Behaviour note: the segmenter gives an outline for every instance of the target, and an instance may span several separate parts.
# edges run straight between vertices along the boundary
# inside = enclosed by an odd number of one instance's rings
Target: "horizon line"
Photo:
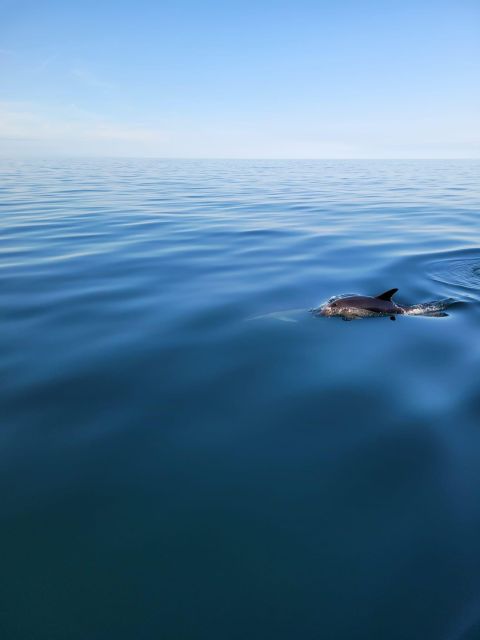
[[[243,156],[161,156],[137,155],[98,155],[80,154],[76,155],[62,154],[46,155],[40,154],[16,154],[6,155],[0,154],[0,160],[31,159],[72,159],[82,159],[137,160],[178,160],[185,161],[189,160],[196,161],[231,161],[235,160],[240,161],[328,161],[369,161],[373,160],[384,161],[476,161],[480,160],[480,156],[450,157],[452,156],[438,157],[383,157],[379,156],[345,157],[297,157],[293,156],[289,157],[279,157],[257,156],[253,157]]]

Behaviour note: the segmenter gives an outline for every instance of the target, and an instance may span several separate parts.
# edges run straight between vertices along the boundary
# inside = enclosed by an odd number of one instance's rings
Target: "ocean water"
[[[0,636],[6,640],[101,640],[105,639],[226,640],[472,640],[480,635],[480,161],[302,161],[2,160],[0,164],[0,576]],[[351,322],[313,316],[308,310],[335,294],[351,292],[373,295],[398,286],[397,301],[408,304],[448,298],[456,299],[446,318],[375,318]]]

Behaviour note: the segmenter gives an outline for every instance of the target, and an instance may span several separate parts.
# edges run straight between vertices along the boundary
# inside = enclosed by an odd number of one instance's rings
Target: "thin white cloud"
[[[15,51],[10,49],[0,48],[0,57],[5,58],[12,58],[16,56],[16,52]]]
[[[27,103],[0,102],[0,139],[4,148],[11,152],[28,150],[32,151],[77,152],[86,153],[89,149],[94,153],[108,153],[123,146],[130,151],[142,151],[159,152],[167,137],[162,131],[136,124],[111,122],[93,114],[81,110],[72,105],[60,113],[53,113]]]
[[[103,89],[107,90],[115,88],[114,84],[104,80],[99,77],[91,71],[83,67],[74,67],[70,72],[72,76],[87,86],[92,88]]]
[[[0,48],[0,61],[11,67],[14,65],[17,70],[26,71],[38,71],[43,72],[51,67],[55,61],[59,60],[60,57],[58,53],[46,51],[46,52],[39,51],[35,53],[25,49],[20,49],[16,50],[12,49]]]
[[[47,68],[54,62],[59,58],[58,54],[52,54],[40,60],[38,67],[40,70],[44,70]]]

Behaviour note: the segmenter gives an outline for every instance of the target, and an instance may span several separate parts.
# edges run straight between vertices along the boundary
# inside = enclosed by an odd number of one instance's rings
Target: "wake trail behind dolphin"
[[[299,322],[300,316],[306,316],[307,312],[306,309],[290,309],[281,311],[277,311],[248,318],[246,319],[250,321],[259,320],[276,320],[286,322],[295,323]]]
[[[446,310],[458,301],[452,298],[447,298],[437,301],[432,301],[415,305],[404,307],[405,310],[404,315],[420,316],[441,317],[447,316]]]

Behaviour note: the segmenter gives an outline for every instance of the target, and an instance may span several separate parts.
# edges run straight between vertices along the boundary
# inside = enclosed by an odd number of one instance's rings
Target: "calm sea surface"
[[[0,169],[0,638],[11,640],[471,640],[480,638],[480,161],[321,161],[1,160]],[[375,294],[398,286],[397,301],[410,304],[451,297],[458,301],[444,318],[371,319],[353,322],[314,317],[307,311],[332,295],[348,292]]]

